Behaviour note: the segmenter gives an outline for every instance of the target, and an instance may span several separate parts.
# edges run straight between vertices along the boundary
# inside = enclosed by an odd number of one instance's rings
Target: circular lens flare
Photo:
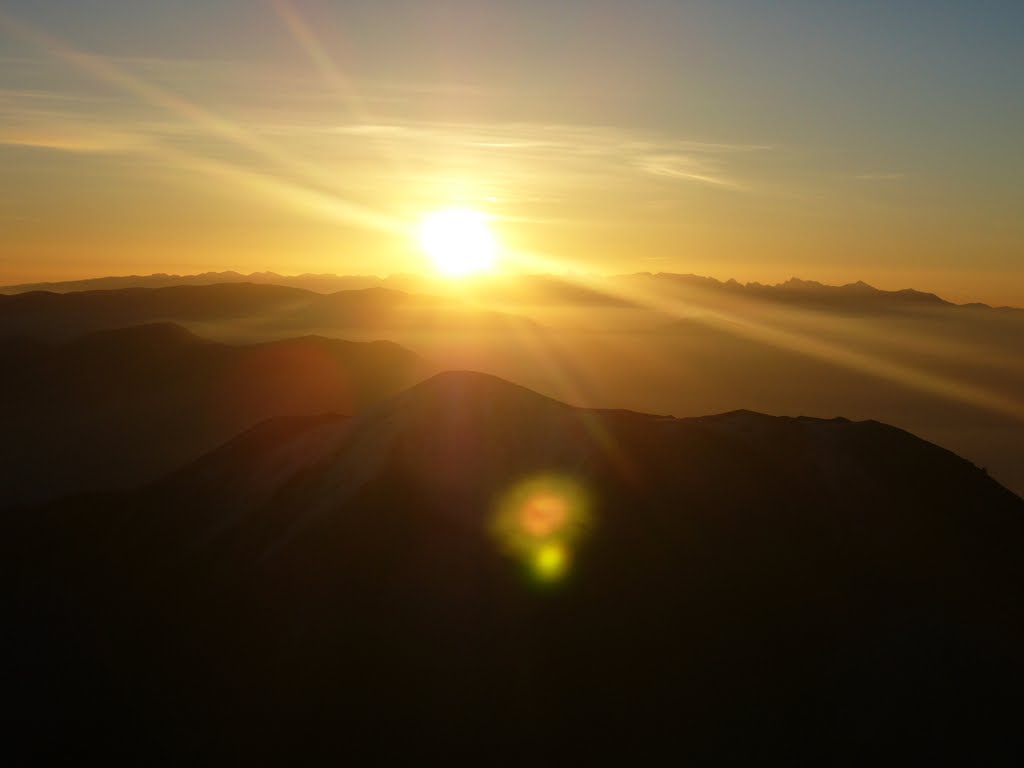
[[[571,478],[558,475],[543,475],[530,478],[518,484],[503,496],[498,505],[492,523],[492,533],[504,551],[521,562],[529,576],[538,583],[553,583],[563,580],[568,573],[572,558],[572,550],[590,526],[589,502],[583,487]]]
[[[544,581],[555,581],[561,579],[568,567],[568,554],[564,546],[557,544],[549,544],[540,548],[535,554],[532,565],[535,576]]]
[[[541,493],[525,502],[520,512],[520,523],[524,531],[537,538],[547,537],[559,530],[566,522],[569,513],[567,500],[557,495]]]

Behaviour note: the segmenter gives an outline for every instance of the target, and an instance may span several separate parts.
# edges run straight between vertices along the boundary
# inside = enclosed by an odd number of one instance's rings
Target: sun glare
[[[463,208],[451,208],[432,213],[423,218],[419,232],[419,243],[431,260],[438,272],[450,277],[460,277],[482,272],[492,271],[495,267],[498,248],[496,238],[488,225],[486,217],[480,212]]]

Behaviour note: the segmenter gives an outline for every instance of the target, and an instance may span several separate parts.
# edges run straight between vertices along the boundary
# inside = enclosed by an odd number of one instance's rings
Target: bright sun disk
[[[440,273],[452,277],[460,277],[476,273],[492,271],[495,266],[498,248],[496,238],[487,223],[486,217],[481,212],[463,208],[451,208],[429,214],[422,221],[419,232],[419,243]]]

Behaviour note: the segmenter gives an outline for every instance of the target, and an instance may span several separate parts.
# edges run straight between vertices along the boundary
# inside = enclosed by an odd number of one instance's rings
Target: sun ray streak
[[[549,341],[537,329],[519,325],[513,327],[517,340],[543,368],[554,382],[557,389],[559,398],[573,404],[581,405],[591,402],[581,376],[573,376],[572,367],[566,364],[568,357],[553,350]],[[587,409],[576,411],[580,424],[591,441],[608,459],[623,478],[635,482],[639,477],[637,466],[621,448],[607,429],[604,422]]]
[[[339,66],[302,15],[290,0],[272,0],[272,5],[292,36],[318,70],[330,88],[340,96],[357,125],[374,125],[378,122],[367,107],[354,84]],[[366,138],[395,173],[404,173],[394,152],[390,151],[388,142],[379,133],[370,131]]]
[[[43,49],[48,53],[99,81],[112,85],[151,105],[156,106],[186,120],[210,133],[244,148],[286,171],[304,177],[306,187],[312,182],[320,190],[306,189],[306,193],[314,199],[338,196],[337,179],[318,166],[294,157],[258,137],[241,126],[226,119],[167,90],[126,72],[108,59],[81,51],[43,31],[30,26],[0,11],[0,26]],[[350,222],[363,226],[368,226],[394,233],[405,233],[409,227],[406,223],[368,206],[337,198],[334,211],[352,214]],[[331,190],[329,195],[322,190]]]
[[[351,203],[337,196],[286,181],[279,178],[250,169],[168,148],[151,149],[151,154],[173,159],[177,165],[191,168],[197,172],[223,179],[228,179],[233,183],[242,183],[250,188],[284,201],[301,212],[324,220],[355,224],[365,228],[400,235],[405,234],[406,226],[392,217],[367,207]]]
[[[826,341],[800,331],[779,327],[778,323],[762,313],[749,318],[704,302],[675,300],[655,295],[620,282],[580,275],[565,275],[564,279],[605,295],[657,311],[674,318],[689,317],[735,335],[820,360],[950,400],[969,404],[1024,422],[1024,405],[1021,401],[963,381],[854,349],[834,341]],[[553,273],[564,272],[564,265],[552,258],[535,252],[517,251],[508,258],[525,269]]]
[[[352,115],[362,124],[372,124],[376,121],[371,119],[357,91],[336,63],[302,16],[289,0],[272,0],[272,6],[298,44],[315,65],[330,87],[341,96]]]

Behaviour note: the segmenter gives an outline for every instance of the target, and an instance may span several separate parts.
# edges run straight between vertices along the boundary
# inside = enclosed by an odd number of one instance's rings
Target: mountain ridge
[[[19,284],[0,286],[0,296],[42,291],[60,293],[145,287],[152,288],[186,285],[196,286],[231,283],[269,284],[294,287],[319,293],[331,293],[377,287],[403,291],[417,291],[437,280],[410,275],[393,275],[388,277],[305,273],[298,275],[284,275],[268,271],[245,274],[233,271],[183,275],[159,273],[149,275],[110,276],[77,280]],[[721,290],[739,290],[766,298],[773,293],[781,296],[798,292],[830,293],[834,295],[856,293],[866,296],[919,303],[983,309],[1013,310],[1019,307],[991,305],[981,302],[954,303],[941,298],[936,294],[911,288],[891,290],[878,289],[862,280],[840,285],[834,285],[793,277],[779,283],[741,282],[734,279],[722,280],[690,274],[672,273],[632,273],[598,278],[597,281],[634,278],[645,275],[659,279],[676,280],[680,279]],[[573,279],[551,275],[517,275],[508,278],[514,280],[539,280],[554,279],[570,285]],[[595,282],[594,276],[588,276],[584,284]]]
[[[14,606],[8,690],[47,702],[44,718],[31,707],[18,709],[15,742],[61,754],[117,749],[136,757],[158,748],[170,764],[189,754],[268,762],[458,756],[547,761],[672,754],[699,762],[772,754],[806,763],[858,764],[881,755],[994,759],[1024,754],[1014,707],[1024,675],[1018,653],[1024,630],[1018,545],[1024,531],[1024,502],[948,451],[880,423],[774,417],[740,412],[686,420],[576,409],[493,376],[448,371],[396,394],[356,417],[302,416],[266,421],[170,476],[132,492],[75,497],[0,517],[0,581]]]
[[[309,336],[237,346],[210,341],[175,323],[158,323],[94,331],[60,343],[0,338],[0,356],[11,364],[0,384],[0,394],[10,411],[5,423],[5,440],[0,446],[0,506],[37,501],[77,491],[125,488],[163,474],[269,416],[333,410],[353,411],[403,388],[434,369],[423,357],[389,341],[356,342]]]
[[[270,285],[230,284],[59,294],[24,294],[0,297],[0,334],[60,342],[90,331],[157,322],[175,322],[201,337],[237,344],[313,335],[362,341],[388,338],[446,368],[487,370],[581,405],[672,413],[704,413],[745,406],[764,411],[874,416],[947,444],[986,466],[1019,492],[1024,488],[1020,390],[1024,312],[955,307],[929,300],[890,300],[885,293],[861,300],[868,288],[799,290],[799,299],[761,300],[707,278],[681,276],[661,279],[642,274],[599,289],[548,277],[512,292],[509,306],[487,301],[488,283],[457,283],[439,296],[399,291],[395,285],[326,294]],[[29,353],[24,342],[11,363]]]
[[[517,328],[537,325],[531,320],[477,307],[453,297],[438,297],[377,286],[325,294],[287,286],[247,283],[218,283],[207,285],[175,285],[156,288],[123,288],[64,293],[37,291],[0,297],[0,336],[32,336],[54,340],[66,339],[92,331],[163,322],[216,324],[233,322],[270,328],[278,336],[283,327],[328,327],[337,332],[360,330],[382,333],[395,328],[433,328],[478,326],[484,328]]]

